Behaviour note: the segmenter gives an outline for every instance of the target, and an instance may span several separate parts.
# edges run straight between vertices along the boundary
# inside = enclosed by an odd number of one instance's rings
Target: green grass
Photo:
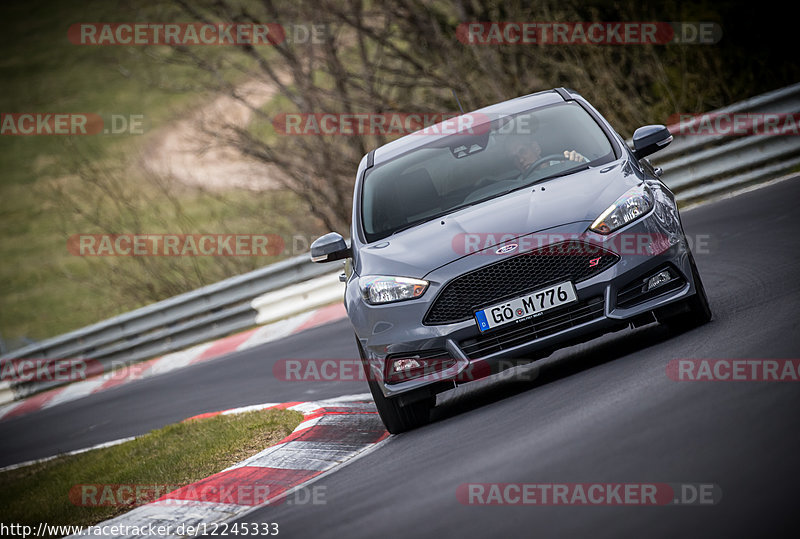
[[[14,265],[3,264],[0,270],[0,293],[3,305],[0,309],[0,326],[5,336],[24,335],[40,338],[59,334],[138,307],[165,297],[275,262],[285,256],[224,258],[216,257],[152,257],[144,260],[127,257],[82,258],[68,253],[65,240],[72,233],[95,233],[103,230],[67,222],[62,228],[55,202],[44,202],[54,214],[46,215],[47,210],[16,225],[22,229],[15,234],[4,234],[3,259],[15,261]],[[303,211],[296,197],[281,190],[254,198],[250,193],[232,192],[220,197],[193,192],[180,194],[181,214],[177,214],[170,201],[158,197],[150,188],[139,186],[132,194],[143,200],[137,207],[137,215],[140,220],[139,230],[149,232],[266,233],[282,235],[290,249],[289,238],[305,228]],[[110,201],[102,201],[101,206],[110,205]]]
[[[150,490],[142,489],[142,499],[155,491],[155,485],[184,486],[209,476],[245,459],[278,442],[292,431],[303,419],[299,412],[280,410],[267,410],[234,415],[220,416],[171,425],[151,432],[135,440],[111,447],[56,459],[0,473],[0,505],[3,509],[3,521],[32,525],[42,522],[58,525],[88,525],[97,523],[132,509],[136,505],[82,506],[81,495],[91,492],[80,485],[148,485]],[[97,499],[88,495],[87,500],[101,500],[103,489],[99,486]]]
[[[176,190],[181,209],[158,193],[131,163],[157,132],[210,98],[199,90],[205,82],[195,69],[164,60],[174,52],[167,48],[73,46],[67,39],[67,28],[75,22],[157,21],[186,20],[186,15],[176,15],[172,1],[145,0],[133,6],[102,0],[33,1],[0,3],[0,16],[7,24],[0,38],[0,112],[91,112],[102,116],[140,114],[144,115],[144,135],[67,137],[45,136],[0,136],[0,313],[0,337],[18,346],[23,338],[38,340],[64,333],[182,291],[277,261],[281,256],[233,262],[210,258],[150,262],[149,272],[162,268],[164,277],[124,282],[125,275],[135,273],[142,260],[126,259],[84,260],[68,254],[65,239],[73,233],[102,232],[226,232],[243,233],[312,234],[316,231],[298,197],[284,190],[256,196],[240,190],[215,196],[189,189]],[[95,228],[75,217],[79,206],[108,216],[120,201],[91,186],[71,169],[75,155],[86,155],[91,163],[107,164],[125,179],[127,201],[135,208],[138,228],[133,229],[120,219]],[[225,47],[208,47],[201,54],[219,64],[228,80],[237,80]]]
[[[3,90],[0,94],[0,112],[93,112],[104,116],[112,114],[145,114],[145,130],[151,130],[165,124],[180,108],[189,106],[192,96],[172,90],[190,81],[192,74],[188,69],[177,66],[161,69],[140,50],[126,47],[98,47],[73,45],[67,41],[67,29],[72,23],[92,21],[120,21],[150,15],[154,17],[170,15],[155,0],[139,2],[139,10],[126,9],[119,3],[99,0],[52,2],[38,0],[27,2],[6,2],[0,8],[0,16],[8,25],[0,37],[0,78]],[[5,166],[0,185],[34,184],[43,176],[57,176],[61,174],[59,157],[64,154],[63,137],[49,136],[0,136],[0,156]],[[131,145],[131,137],[107,137],[95,136],[91,142],[108,151],[117,146]],[[3,211],[14,201],[3,196]]]

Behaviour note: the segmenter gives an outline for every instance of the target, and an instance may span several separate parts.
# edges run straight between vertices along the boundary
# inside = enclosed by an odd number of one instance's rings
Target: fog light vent
[[[456,364],[456,361],[450,357],[448,352],[444,350],[428,350],[421,351],[410,356],[405,354],[402,355],[398,354],[387,356],[387,371],[385,380],[389,383],[395,383],[417,378],[445,370]]]
[[[396,373],[409,371],[409,370],[421,367],[420,363],[414,358],[407,358],[405,359],[400,359],[394,360],[392,367],[392,371]]]
[[[651,290],[655,289],[671,281],[675,278],[669,269],[665,269],[653,276],[648,279],[645,287],[642,292],[647,292]]]

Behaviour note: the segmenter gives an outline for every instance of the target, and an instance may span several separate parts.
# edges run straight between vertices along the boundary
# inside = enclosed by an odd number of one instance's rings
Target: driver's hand
[[[588,161],[586,157],[574,150],[570,151],[566,149],[563,153],[564,156],[571,161],[581,162]]]

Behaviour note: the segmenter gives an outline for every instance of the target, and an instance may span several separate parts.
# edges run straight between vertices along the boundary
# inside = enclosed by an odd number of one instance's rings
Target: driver
[[[517,169],[523,174],[527,172],[534,163],[541,158],[542,151],[540,145],[535,139],[528,137],[516,137],[509,143],[507,147],[509,155]],[[575,150],[563,150],[564,160],[579,162],[589,162],[587,158]],[[552,165],[549,162],[545,162],[540,166],[545,167]]]

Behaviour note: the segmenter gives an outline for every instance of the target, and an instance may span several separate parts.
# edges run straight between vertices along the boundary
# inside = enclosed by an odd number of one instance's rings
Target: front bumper
[[[441,288],[451,279],[488,261],[472,260],[472,255],[432,272],[426,277],[432,284],[420,299],[385,305],[369,305],[363,301],[357,286],[348,286],[346,301],[349,315],[373,376],[387,397],[420,395],[424,396],[493,374],[513,365],[546,357],[556,349],[587,340],[641,321],[654,320],[652,312],[680,301],[695,293],[688,248],[675,211],[655,211],[606,238],[597,236],[597,241],[605,240],[620,257],[618,262],[595,276],[575,284],[579,303],[544,313],[541,318],[517,324],[513,323],[482,334],[474,319],[442,325],[423,325],[422,320]],[[416,378],[390,383],[385,382],[387,357],[412,357],[420,351],[438,351],[453,359],[445,369]],[[657,235],[664,243],[660,252],[648,254],[620,252],[618,239],[623,235],[634,237]],[[665,268],[677,274],[676,279],[662,289],[631,299],[631,291],[648,277]],[[582,234],[587,223],[576,223],[548,231],[552,234]],[[622,292],[625,302],[619,301]]]

